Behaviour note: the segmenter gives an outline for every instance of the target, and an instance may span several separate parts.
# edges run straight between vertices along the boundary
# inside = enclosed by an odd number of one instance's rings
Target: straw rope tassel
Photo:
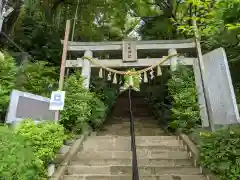
[[[117,75],[118,74],[114,73],[113,84],[117,84]]]
[[[153,68],[150,72],[150,78],[153,79],[154,77],[154,73]]]
[[[138,77],[141,82],[142,82],[142,75],[140,74],[138,74]]]
[[[157,67],[157,76],[161,76],[162,74],[161,66],[159,64]]]
[[[144,75],[144,83],[147,83],[148,81],[147,72],[145,70]]]
[[[109,72],[107,76],[108,81],[111,81],[111,72]]]
[[[104,69],[100,68],[99,73],[99,78],[103,78],[103,70]]]

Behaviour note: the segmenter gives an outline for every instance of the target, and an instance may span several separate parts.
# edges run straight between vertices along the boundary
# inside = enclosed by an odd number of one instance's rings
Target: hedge
[[[229,126],[231,127],[226,127],[215,132],[200,132],[200,159],[202,165],[212,171],[216,175],[219,180],[238,180],[240,176],[240,126]]]
[[[193,131],[197,128],[198,128],[201,123],[200,115],[199,106],[197,99],[197,93],[196,88],[193,71],[189,68],[182,65],[179,65],[176,71],[172,72],[172,76],[168,83],[168,87],[170,96],[170,98],[172,101],[172,110],[171,108],[172,115],[171,122],[170,120],[169,125],[170,129],[177,130],[177,129],[183,132],[188,133],[192,132]]]
[[[41,174],[44,170],[39,159],[37,158],[33,152],[33,150],[25,140],[24,138],[16,134],[10,129],[7,127],[0,127],[0,155],[1,153],[0,160],[0,179],[15,180],[15,179],[22,180],[42,180],[42,174]]]
[[[30,119],[26,119],[20,123],[16,128],[15,130],[17,134],[23,136],[28,144],[28,145],[32,147],[33,152],[36,157],[40,159],[41,164],[45,167],[55,159],[55,156],[57,152],[63,144],[64,140],[66,140],[66,136],[64,133],[64,128],[59,124],[54,122],[48,121],[44,121],[37,124],[32,120]]]
[[[99,127],[104,121],[109,110],[112,106],[115,101],[116,97],[117,97],[113,90],[109,91],[109,89],[101,89],[104,91],[100,91],[100,87],[95,86],[95,87],[91,86],[91,92],[83,86],[84,79],[78,71],[73,75],[69,76],[66,80],[64,85],[64,89],[66,92],[65,105],[64,109],[61,113],[60,119],[60,123],[64,126],[66,130],[70,132],[79,134],[86,130],[86,129],[91,128],[95,130],[99,128]]]

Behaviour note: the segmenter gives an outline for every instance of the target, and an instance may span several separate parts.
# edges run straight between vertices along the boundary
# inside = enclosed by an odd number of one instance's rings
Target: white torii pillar
[[[174,56],[169,59],[170,61],[171,69],[172,71],[176,71],[178,62],[177,59],[178,61],[178,57],[176,56]],[[177,54],[177,50],[175,49],[169,49],[168,54],[168,55],[172,55]]]
[[[83,86],[88,89],[89,89],[91,74],[91,63],[88,59],[84,59],[83,62],[82,72],[81,75],[85,78],[83,82]],[[88,51],[90,50],[86,51],[85,50],[84,56],[87,57],[92,58],[93,56],[93,55],[92,51]]]

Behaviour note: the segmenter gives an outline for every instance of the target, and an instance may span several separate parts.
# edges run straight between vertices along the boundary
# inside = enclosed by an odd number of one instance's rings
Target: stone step
[[[146,118],[152,117],[152,113],[151,113],[144,111],[143,112],[139,111],[132,111],[133,115],[133,118],[141,118],[141,116],[144,116]],[[121,111],[117,112],[112,112],[112,114],[113,114],[115,118],[119,118],[121,117],[125,118],[129,118],[129,111]]]
[[[94,151],[84,150],[78,153],[77,152],[76,158],[81,159],[113,159],[111,158],[120,159],[132,159],[132,152],[130,151]],[[180,151],[176,152],[141,152],[137,154],[138,159],[144,158],[157,159],[189,159],[189,155],[187,152],[183,151]]]
[[[135,126],[134,130],[135,132],[139,131],[140,132],[147,131],[162,132],[163,132],[163,129],[159,128],[157,125],[150,127],[150,125],[145,125],[147,126],[141,125],[139,126]],[[121,131],[120,130],[124,131],[124,130],[129,132],[130,126],[126,125],[118,125],[120,126],[112,125],[106,125],[105,127],[101,128],[101,131],[113,131],[117,130]]]
[[[152,129],[154,128],[147,128],[143,127],[141,128],[135,128],[135,135],[138,136],[160,136],[164,134],[166,133],[161,129],[159,128]],[[111,134],[113,135],[117,135],[121,136],[121,132],[124,135],[128,134],[130,137],[130,129],[128,128],[119,128],[105,127],[105,129],[104,129],[98,133],[101,134],[106,134],[106,132],[109,132],[110,136]]]
[[[174,152],[176,153],[180,151],[184,151],[185,150],[179,147],[170,147],[158,146],[154,146],[144,147],[140,146],[136,147],[137,153],[146,152],[160,153],[163,152]],[[100,146],[88,147],[82,148],[85,150],[92,151],[90,150],[99,151],[131,151],[131,149],[130,145],[128,146],[119,146],[115,147],[111,146],[112,147],[106,147]]]
[[[83,150],[89,150],[87,151],[95,150],[102,151],[106,150],[111,151],[111,150],[120,151],[130,151],[131,149],[131,141],[129,136],[126,137],[120,136],[115,137],[111,136],[92,136],[94,137],[89,137],[87,141],[84,142]],[[180,150],[181,148],[179,141],[174,138],[178,138],[175,136],[136,136],[136,145],[137,149],[146,149],[157,152],[161,151],[172,150]]]
[[[154,128],[160,130],[162,129],[156,124],[150,124],[144,123],[146,124],[135,123],[134,125],[135,129],[145,128],[149,128],[154,129]],[[109,125],[102,128],[103,129],[107,129],[111,128],[116,129],[126,128],[130,128],[130,122],[127,123],[115,124],[113,124]]]
[[[149,108],[144,105],[136,105],[133,107],[132,105],[132,111],[137,111],[142,112],[140,111],[149,112],[151,113],[152,112],[148,109]],[[114,112],[129,111],[129,107],[126,107],[123,103],[123,105],[118,104],[119,106],[118,107],[116,106],[114,110],[113,108],[113,112]]]
[[[135,114],[136,112],[136,115],[141,114],[145,115],[145,114],[150,116],[153,114],[147,110],[143,109],[142,110],[140,109],[132,109],[132,113]],[[125,114],[129,115],[129,110],[128,109],[126,110],[112,111],[112,112],[116,117],[117,113],[118,115]]]
[[[164,131],[162,129],[154,128],[156,129],[152,128],[148,128],[142,127],[143,128],[137,127],[139,128],[135,128],[134,131],[135,133],[139,133],[141,135],[140,133],[143,133],[142,137],[143,136],[148,136],[146,135],[144,134],[150,134],[149,136],[156,136],[155,133],[157,134],[159,133],[163,133],[160,135],[164,134]],[[112,132],[110,133],[114,132],[118,134],[119,133],[124,133],[124,134],[128,133],[130,136],[130,128],[126,127],[125,128],[121,127],[115,128],[110,127],[106,127],[100,131],[105,132]]]
[[[145,107],[134,107],[133,109],[132,107],[132,112],[137,112],[141,113],[142,112],[150,114],[153,114],[151,113],[153,112],[149,111],[150,110]],[[121,109],[115,109],[111,112],[114,113],[129,112],[129,108],[125,108],[121,107]],[[124,106],[123,104],[122,106]]]
[[[105,175],[94,175],[88,174],[90,175],[65,175],[63,178],[63,180],[132,180],[132,176],[122,175],[113,175],[109,176]],[[176,175],[169,175],[151,176],[140,176],[140,180],[206,180],[206,178],[204,176],[200,175],[180,175],[174,174]]]
[[[135,120],[134,118],[134,125],[157,125],[159,124],[158,121],[149,119],[144,119],[146,118],[137,117],[140,119]],[[122,118],[124,119],[119,118],[118,120],[117,118],[113,120],[109,120],[107,121],[108,125],[118,125],[125,124],[123,125],[127,124],[126,125],[130,123],[130,119],[128,118],[126,119]]]
[[[103,146],[96,143],[97,144],[88,145],[87,147],[87,145],[82,148],[85,150],[89,150],[89,151],[93,150],[98,151],[129,151],[131,150],[131,146],[129,142],[129,144],[120,145],[122,144],[115,144]],[[169,152],[174,151],[172,152],[181,151],[185,151],[179,146],[162,146],[155,145],[151,146],[137,146],[137,151],[144,151],[161,152]]]
[[[83,175],[86,174],[105,175],[131,175],[132,173],[132,166],[86,166],[76,165],[72,165],[67,167],[67,174],[79,174]],[[167,167],[149,166],[145,167],[143,166],[139,166],[138,168],[140,177],[142,175],[170,175],[175,174],[194,175],[200,175],[200,170],[199,168],[191,167]]]
[[[155,120],[154,117],[150,117],[146,118],[136,117],[135,119],[134,117],[134,122],[136,123],[145,124],[143,123],[148,124],[154,124],[158,123],[158,120]],[[114,124],[123,123],[128,123],[130,122],[130,118],[121,118],[116,117],[109,119],[109,123],[110,121],[112,124],[116,123]]]
[[[133,109],[132,112],[134,114],[133,118],[134,117],[136,116],[137,118],[139,114],[144,115],[148,115],[150,118],[152,115],[152,113],[147,111],[148,110],[138,110],[140,109],[136,110]],[[122,110],[120,111],[113,111],[111,112],[115,115],[114,116],[118,115],[122,115],[122,114],[130,116],[129,115],[129,110]]]
[[[77,165],[94,166],[101,166],[112,165],[131,166],[132,164],[132,160],[130,159],[115,159],[111,158],[113,159],[88,159],[74,160],[70,162],[70,165]],[[192,164],[193,163],[189,160],[180,160],[182,159],[176,160],[171,160],[153,159],[138,159],[138,166],[157,166],[161,167],[180,166],[191,166]]]
[[[56,153],[55,163],[59,163],[64,160],[68,153],[71,147],[72,146],[64,145],[59,149],[59,150],[57,154]]]
[[[105,136],[106,135],[115,135],[122,136],[126,136],[126,137],[130,135],[130,133],[128,132],[116,132],[112,131],[114,132],[108,132],[106,131],[104,132],[105,131],[101,132],[97,135]],[[138,136],[144,135],[145,136],[159,136],[165,134],[162,132],[140,132],[139,131],[135,132],[135,135]]]
[[[150,130],[159,131],[163,131],[157,124],[156,125],[152,126],[154,125],[150,126],[152,125],[135,125],[134,128],[135,131],[152,131]],[[130,125],[119,124],[118,126],[116,125],[112,125],[108,124],[110,125],[105,125],[105,127],[101,128],[101,129],[105,130],[103,129],[110,130],[120,130],[129,129],[130,127]]]
[[[139,104],[145,104],[144,97],[132,97],[132,102],[136,102],[134,103],[139,102]],[[129,95],[125,96],[127,97],[122,96],[118,98],[117,103],[121,101],[125,101],[128,102],[129,100]]]
[[[147,118],[152,115],[147,114],[144,114],[134,113],[133,116],[135,118]],[[121,114],[123,113],[114,115],[116,118],[129,118],[129,115],[127,114]]]
[[[180,146],[180,143],[176,136],[136,136],[136,146]],[[85,148],[87,146],[91,146],[91,147],[95,145],[106,146],[119,146],[130,145],[131,141],[131,140],[130,136],[126,137],[116,136],[118,137],[108,136],[94,136],[94,137],[87,138],[89,139],[84,143]]]
[[[160,130],[161,128],[157,121],[147,122],[143,122],[135,121],[134,124],[135,127],[139,126],[142,127],[154,127],[154,128],[158,127]],[[130,127],[130,121],[128,120],[129,121],[117,122],[110,122],[107,124],[104,125],[113,126],[125,126]],[[116,119],[115,121],[117,121]]]
[[[137,130],[141,131],[145,130],[149,130],[162,131],[162,129],[158,126],[160,125],[154,124],[155,125],[147,124],[138,124],[134,125],[135,132]],[[101,129],[106,129],[111,130],[111,128],[114,129],[125,129],[125,128],[129,129],[130,127],[130,125],[128,124],[124,124],[112,125],[108,124],[110,125],[104,125],[106,126]]]
[[[133,108],[132,113],[137,115],[136,116],[136,118],[139,114],[143,115],[147,115],[151,117],[152,115],[152,113],[146,110],[134,110]],[[120,115],[124,115],[122,114],[130,116],[129,115],[129,110],[122,110],[120,111],[113,111],[111,112],[115,115],[113,116]]]
[[[114,130],[116,131],[112,130],[114,131],[103,131],[98,133],[98,135],[103,136],[107,136],[111,135],[116,136],[123,136],[128,137],[130,135],[130,131],[126,130],[122,131],[118,131]],[[160,136],[165,134],[165,132],[161,131],[135,131],[135,135],[138,136]]]
[[[178,140],[178,136],[174,136],[164,135],[162,136],[136,136],[135,139],[137,141],[144,141],[142,142],[149,141],[159,141],[172,140],[176,141]],[[107,140],[107,141],[111,140],[109,141],[119,141],[123,140],[124,141],[129,140],[130,142],[131,137],[129,136],[130,137],[114,136],[92,136],[88,138],[88,142],[90,140],[102,141],[100,140],[104,141]]]
[[[134,120],[137,121],[142,122],[140,123],[145,122],[156,122],[157,120],[152,116],[151,116],[144,118],[138,117],[134,117]],[[126,118],[121,118],[112,116],[111,119],[112,122],[117,122],[115,123],[120,122],[122,121],[123,122],[126,121],[124,122],[129,122],[129,118],[124,117]]]
[[[134,125],[137,126],[146,126],[144,125],[148,126],[152,126],[150,127],[154,126],[160,128],[159,125],[158,121],[152,121],[148,120],[151,122],[144,122],[142,119],[141,121],[139,120],[135,121],[134,120]],[[123,120],[117,120],[117,119],[111,122],[110,120],[108,123],[104,124],[105,125],[109,125],[109,126],[113,125],[114,126],[118,125],[122,125],[126,126],[130,124],[130,120],[125,120],[127,121]],[[146,121],[148,121],[147,119]]]

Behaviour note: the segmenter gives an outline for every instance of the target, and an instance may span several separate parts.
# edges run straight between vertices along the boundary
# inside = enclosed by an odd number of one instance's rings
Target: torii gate
[[[111,68],[140,67],[145,67],[150,66],[160,60],[157,58],[138,58],[138,51],[146,50],[151,51],[153,50],[165,53],[165,55],[170,55],[175,54],[178,52],[185,53],[191,51],[197,52],[197,57],[172,57],[167,61],[160,65],[163,66],[170,66],[173,71],[175,70],[178,63],[193,67],[197,92],[198,92],[198,100],[200,108],[200,113],[203,127],[210,127],[213,131],[217,126],[240,123],[239,114],[236,101],[229,69],[226,56],[224,49],[220,48],[204,55],[202,55],[200,43],[197,38],[184,40],[164,40],[144,41],[140,41],[128,39],[123,41],[91,42],[74,42],[68,41],[68,39],[70,28],[70,21],[67,20],[65,38],[63,42],[63,51],[62,62],[59,85],[60,90],[62,89],[64,76],[65,72],[65,68],[77,67],[82,68],[82,75],[86,78],[83,85],[87,88],[89,87],[91,74],[91,68],[99,66],[90,63],[90,60],[79,58],[75,60],[66,60],[67,52],[69,51],[74,52],[83,52],[84,56],[98,59],[99,63],[103,64]],[[116,59],[99,59],[93,55],[99,52],[114,52],[122,53],[122,58]],[[197,29],[195,24],[196,32],[197,37]]]

